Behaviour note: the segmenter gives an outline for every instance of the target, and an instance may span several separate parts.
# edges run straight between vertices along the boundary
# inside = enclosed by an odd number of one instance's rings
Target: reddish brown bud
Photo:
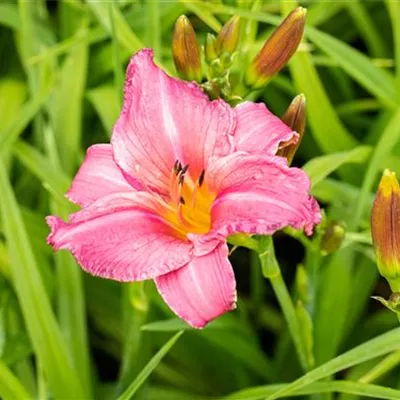
[[[222,28],[219,33],[217,37],[215,48],[218,55],[224,52],[231,54],[235,51],[239,42],[240,34],[240,18],[237,16],[233,16]]]
[[[175,24],[172,43],[172,52],[175,65],[179,74],[183,79],[201,81],[202,77],[200,54],[200,49],[195,32],[189,20],[185,15],[181,15],[178,19]]]
[[[304,134],[306,121],[306,99],[304,95],[300,94],[293,99],[287,110],[282,117],[282,121],[299,134],[297,141],[282,142],[278,151],[277,155],[287,158],[289,166],[290,165],[299,146],[301,141]]]
[[[245,82],[248,87],[259,88],[264,85],[285,66],[296,50],[301,40],[304,30],[307,10],[301,7],[298,7],[290,13],[269,38],[248,68],[245,77]]]
[[[400,190],[398,181],[394,172],[385,170],[381,179],[375,199],[371,215],[371,230],[374,248],[376,253],[377,263],[380,274],[388,280],[393,292],[400,292]]]

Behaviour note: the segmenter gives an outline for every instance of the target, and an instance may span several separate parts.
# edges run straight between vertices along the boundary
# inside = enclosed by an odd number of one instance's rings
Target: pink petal
[[[67,196],[71,201],[83,207],[86,207],[98,199],[114,193],[123,192],[128,192],[140,188],[139,184],[132,181],[128,183],[123,174],[122,170],[118,167],[113,158],[111,145],[107,144],[98,144],[90,147],[87,151],[85,159],[73,181],[69,190]]]
[[[237,122],[235,134],[237,142],[237,150],[255,154],[275,155],[281,142],[286,141],[298,135],[293,131],[277,117],[271,113],[263,103],[244,102],[235,107],[237,118]]]
[[[94,275],[120,281],[131,281],[151,279],[179,268],[191,261],[193,246],[190,242],[176,236],[172,228],[150,210],[153,206],[150,202],[150,196],[146,193],[121,193],[103,198],[94,203],[90,206],[70,216],[70,221],[66,223],[54,216],[46,217],[51,230],[48,241],[55,249],[67,249],[72,252],[83,269]]]
[[[277,230],[289,225],[297,229],[304,228],[309,235],[312,231],[312,227],[320,221],[320,211],[317,202],[308,194],[310,187],[309,177],[300,169],[287,167],[285,159],[276,156],[272,157],[236,153],[219,160],[209,175],[209,180],[212,184],[213,190],[219,194],[213,205],[212,212],[212,229],[210,239],[214,233],[225,236],[235,233],[271,234]]]
[[[226,244],[221,244],[214,251],[206,255],[199,257],[195,257],[190,263],[178,270],[172,272],[168,274],[157,277],[155,281],[159,292],[165,301],[176,314],[187,322],[192,326],[198,328],[202,328],[209,322],[220,315],[236,307],[236,283],[233,271],[230,263],[228,259],[228,249]]]
[[[114,128],[112,139],[113,150],[117,163],[126,173],[135,177],[147,186],[162,192],[168,191],[170,173],[177,158],[183,165],[190,164],[190,173],[195,180],[206,166],[210,156],[230,153],[234,123],[234,111],[223,100],[210,101],[196,84],[184,82],[168,76],[153,63],[153,51],[145,48],[133,56],[128,67],[125,88],[125,97],[123,110]]]

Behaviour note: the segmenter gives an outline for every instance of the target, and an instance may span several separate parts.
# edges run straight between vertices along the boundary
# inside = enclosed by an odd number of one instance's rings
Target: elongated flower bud
[[[222,28],[219,33],[217,37],[216,44],[216,51],[219,55],[224,52],[231,54],[235,51],[239,42],[240,34],[240,18],[237,16],[233,16]]]
[[[205,54],[205,58],[207,63],[210,63],[215,60],[218,56],[216,50],[216,38],[213,34],[207,33],[204,50]]]
[[[200,54],[200,49],[195,32],[189,20],[185,15],[181,15],[178,19],[175,24],[172,43],[172,52],[175,65],[179,74],[183,79],[201,81],[202,76]]]
[[[306,99],[304,95],[300,94],[293,99],[287,110],[282,117],[282,121],[299,134],[298,140],[293,143],[293,141],[286,142],[282,142],[278,151],[277,155],[287,158],[289,166],[290,165],[299,146],[301,141],[304,134],[306,122]]]
[[[259,88],[264,85],[283,68],[295,52],[301,40],[304,30],[307,10],[301,7],[296,7],[285,19],[278,27],[270,37],[252,62],[246,72],[245,79],[246,85],[253,88]]]
[[[393,292],[400,292],[400,188],[395,173],[385,170],[381,179],[375,199],[371,216],[371,230],[373,242],[376,254],[379,273],[387,279]]]

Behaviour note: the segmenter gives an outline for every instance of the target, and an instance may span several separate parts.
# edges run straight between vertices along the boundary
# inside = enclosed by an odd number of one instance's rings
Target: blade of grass
[[[306,27],[306,34],[307,38],[338,63],[346,72],[350,76],[362,86],[389,107],[393,107],[398,104],[399,100],[395,87],[395,82],[392,75],[386,71],[378,68],[372,63],[370,59],[359,51],[351,47],[345,43],[329,35],[311,27]]]
[[[116,31],[116,35],[118,39],[122,46],[132,53],[134,53],[144,47],[144,44],[142,42],[132,30],[122,14],[115,6],[114,8],[114,22]],[[112,34],[112,29],[111,22],[109,16],[109,12],[108,7],[106,2],[99,2],[95,0],[88,0],[87,4],[89,8],[93,13],[101,25],[104,26],[110,35]]]
[[[353,218],[349,221],[348,226],[350,230],[355,230],[358,225],[367,205],[368,196],[372,189],[375,180],[379,172],[385,164],[393,148],[399,140],[400,132],[400,106],[395,112],[383,132],[368,164],[362,185],[360,195],[358,201],[354,203],[353,210]]]
[[[25,322],[37,356],[45,369],[51,390],[56,398],[85,398],[86,395],[77,376],[67,352],[63,339],[55,318],[34,258],[29,238],[22,220],[21,214],[2,162],[0,160],[0,192],[2,193],[1,210],[9,254],[11,261],[10,266],[17,296],[20,303]]]
[[[81,270],[70,253],[58,252],[60,253],[54,254],[58,284],[58,315],[62,331],[67,343],[69,351],[88,398],[92,398],[92,382],[89,352],[89,344],[86,320],[86,313],[82,274]],[[54,132],[50,129],[46,129],[45,144],[47,153],[49,154],[50,166],[53,170],[62,171],[61,164],[57,151]],[[69,203],[58,203],[53,200],[50,203],[51,211],[56,215],[66,218],[75,207]]]
[[[149,47],[153,49],[155,54],[159,56],[161,55],[161,34],[160,7],[160,3],[156,1],[147,1],[146,4],[147,29],[147,43]]]
[[[335,381],[333,382],[324,382],[311,384],[301,389],[292,392],[290,396],[301,396],[326,393],[344,393],[348,394],[359,395],[376,399],[389,399],[393,400],[397,399],[400,394],[399,390],[371,384],[361,384],[356,382],[344,381]],[[237,393],[225,397],[226,400],[261,400],[272,393],[284,388],[286,384],[276,384],[262,387],[257,387],[249,389],[245,389]]]
[[[331,154],[314,158],[305,164],[302,168],[310,178],[312,182],[313,187],[341,166],[347,163],[364,163],[371,153],[372,149],[370,146],[359,146],[352,150],[348,151]]]
[[[50,160],[32,146],[21,140],[18,140],[13,147],[13,153],[26,168],[31,172],[46,186],[51,188],[51,193],[57,193],[64,203],[68,204],[64,196],[70,185],[71,179],[62,170],[51,165]]]
[[[0,133],[0,155],[6,154],[10,149],[12,145],[18,137],[24,130],[39,111],[45,102],[48,97],[50,93],[50,87],[47,87],[38,92],[35,96],[26,102],[21,108],[20,112],[16,116],[16,118],[11,121],[6,128],[3,129]]]
[[[18,8],[14,5],[9,3],[3,3],[1,4],[0,5],[0,25],[3,25],[8,27],[12,29],[19,29],[20,25],[20,20],[18,12]]]
[[[399,338],[400,332],[400,328],[396,328],[382,335],[362,344],[335,358],[309,372],[293,382],[288,384],[283,388],[277,391],[267,398],[268,400],[272,400],[290,395],[295,391],[323,378],[327,377],[337,372],[363,362],[400,349],[400,343]]]
[[[109,17],[110,21],[112,44],[112,53],[113,57],[112,57],[114,73],[114,80],[118,93],[118,108],[122,107],[121,106],[121,100],[123,96],[124,84],[124,74],[122,70],[118,39],[116,34],[115,17],[114,18],[115,11],[115,7],[114,3],[110,2],[108,4]],[[147,3],[157,3],[151,1]]]
[[[386,47],[381,35],[365,8],[364,4],[363,4],[358,0],[353,0],[353,1],[345,3],[345,6],[349,12],[352,17],[357,28],[360,33],[360,35],[365,41],[373,57],[383,57],[386,53]]]
[[[393,33],[394,51],[395,64],[396,68],[396,72],[397,88],[400,89],[400,22],[399,18],[400,12],[400,3],[396,1],[386,0],[386,6],[388,10],[391,21]]]
[[[110,138],[113,127],[118,116],[120,111],[120,98],[117,91],[114,86],[108,85],[103,85],[92,89],[88,91],[86,95],[89,100],[93,105],[104,127],[108,137]]]
[[[180,0],[185,6],[185,7],[196,15],[206,24],[212,29],[216,32],[219,32],[222,26],[221,24],[204,5],[204,2],[199,1],[187,0]]]
[[[149,362],[142,370],[131,384],[121,396],[119,396],[117,400],[129,400],[137,391],[153,371],[157,366],[162,359],[168,352],[180,337],[183,333],[183,331],[179,331],[155,354]]]
[[[62,66],[59,83],[56,90],[54,101],[51,102],[51,113],[54,130],[57,136],[57,143],[62,164],[64,170],[71,174],[75,171],[77,159],[79,154],[82,131],[83,100],[86,83],[88,56],[88,47],[86,42],[82,42],[71,49]],[[88,21],[84,15],[82,17],[80,30],[86,35]]]
[[[0,359],[0,395],[3,400],[27,399],[32,398],[21,383]]]

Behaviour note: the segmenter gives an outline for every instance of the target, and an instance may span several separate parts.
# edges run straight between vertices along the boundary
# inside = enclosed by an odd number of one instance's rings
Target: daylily
[[[72,252],[83,269],[96,276],[122,281],[154,280],[160,294],[175,313],[194,327],[202,327],[222,313],[235,308],[236,286],[234,275],[228,256],[227,236],[235,233],[270,234],[287,225],[305,229],[308,234],[320,219],[319,206],[309,194],[310,182],[303,170],[288,167],[286,159],[275,155],[281,142],[288,142],[298,135],[261,104],[245,102],[233,108],[222,100],[210,101],[197,85],[170,77],[154,64],[152,50],[144,49],[132,57],[127,72],[123,110],[114,127],[111,143],[91,146],[66,196],[83,208],[64,222],[53,215],[46,219],[52,230],[47,241],[56,249],[67,249]]]

